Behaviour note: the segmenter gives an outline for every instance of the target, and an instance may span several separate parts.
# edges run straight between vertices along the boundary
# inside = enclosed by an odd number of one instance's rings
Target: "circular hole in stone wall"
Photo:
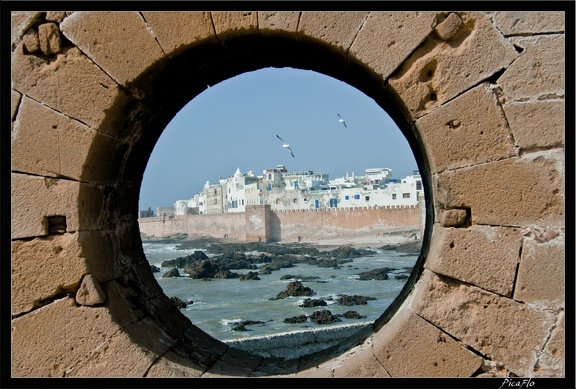
[[[265,68],[236,76],[211,87],[190,101],[171,121],[156,144],[144,173],[139,200],[139,223],[144,252],[163,291],[195,325],[216,339],[267,356],[295,357],[328,347],[381,319],[403,289],[421,252],[425,218],[424,187],[413,153],[405,137],[385,111],[369,97],[345,83],[319,73],[291,68]],[[290,351],[270,349],[270,341],[263,350],[254,346],[262,337],[281,336],[292,336]],[[295,347],[302,333],[321,330],[325,335],[321,344]]]

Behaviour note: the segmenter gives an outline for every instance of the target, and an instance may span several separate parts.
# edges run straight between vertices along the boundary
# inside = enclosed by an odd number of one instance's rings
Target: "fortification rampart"
[[[566,377],[565,349],[565,308],[566,287],[573,293],[573,284],[565,284],[565,198],[574,199],[573,187],[565,184],[565,44],[565,23],[574,17],[574,2],[546,2],[549,11],[459,11],[457,3],[448,11],[317,12],[300,9],[270,12],[239,9],[222,12],[71,12],[39,12],[15,10],[11,15],[11,84],[11,135],[11,267],[2,273],[11,275],[11,373],[13,377],[432,377],[500,377],[499,388],[504,377]],[[337,346],[282,362],[233,348],[203,333],[172,304],[156,281],[143,252],[137,215],[138,193],[149,156],[167,124],[183,106],[209,86],[239,74],[271,66],[306,69],[329,75],[364,92],[390,114],[412,147],[424,185],[427,221],[419,263],[399,297],[362,336],[345,337]],[[256,232],[261,220],[256,213],[251,228]],[[558,381],[558,387],[575,387],[572,381]],[[2,1],[3,12],[19,3]],[[289,7],[307,7],[307,2],[292,2]]]
[[[420,231],[424,222],[421,218],[421,212],[419,206],[393,206],[332,209],[273,211],[267,206],[250,206],[245,213],[233,213],[190,215],[181,215],[170,217],[161,217],[142,218],[138,220],[141,233],[148,238],[160,238],[185,234],[191,237],[198,236],[208,236],[216,238],[226,238],[249,241],[264,241],[271,240],[281,242],[301,240],[307,242],[313,242],[324,239],[354,237],[365,235],[378,235],[393,232]]]

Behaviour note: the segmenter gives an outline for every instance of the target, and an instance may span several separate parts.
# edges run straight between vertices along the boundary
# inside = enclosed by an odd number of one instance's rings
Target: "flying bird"
[[[343,127],[347,127],[345,120],[338,114],[337,114],[339,118],[339,120],[337,120],[345,126]]]
[[[290,145],[283,140],[279,135],[276,135],[279,140],[284,143],[283,144],[282,147],[286,148],[294,158],[296,158],[295,157],[291,148],[290,149]]]

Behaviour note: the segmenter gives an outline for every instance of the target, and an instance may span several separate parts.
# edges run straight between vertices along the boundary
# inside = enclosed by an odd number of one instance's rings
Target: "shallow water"
[[[194,303],[181,310],[196,326],[216,338],[223,341],[233,339],[313,328],[323,327],[310,321],[296,324],[283,323],[283,319],[300,315],[311,315],[314,311],[327,309],[333,314],[339,314],[353,310],[366,317],[361,319],[344,319],[336,324],[348,324],[366,321],[374,321],[383,313],[400,292],[407,280],[394,278],[392,273],[388,280],[362,281],[358,279],[358,273],[385,267],[396,268],[395,273],[409,272],[405,267],[413,268],[418,255],[385,250],[371,249],[378,252],[373,256],[357,258],[351,262],[343,264],[340,269],[326,268],[305,264],[299,264],[293,267],[274,271],[270,275],[259,274],[261,280],[243,281],[237,279],[213,279],[209,281],[189,278],[182,268],[178,269],[183,277],[175,278],[162,278],[163,274],[171,268],[161,268],[160,272],[153,274],[168,297],[176,296],[185,301],[192,300]],[[302,282],[304,286],[312,289],[316,294],[310,298],[320,299],[336,298],[338,294],[370,296],[377,299],[368,301],[366,305],[341,306],[329,301],[327,306],[308,308],[299,307],[306,297],[289,297],[285,299],[273,300],[293,279],[281,280],[282,275],[320,276],[318,280]],[[142,244],[147,258],[150,263],[160,267],[162,261],[192,254],[196,249],[178,250],[178,243],[166,243],[146,242]],[[246,320],[259,321],[264,323],[245,326],[250,331],[236,331],[232,329],[235,323]],[[242,274],[251,270],[236,270],[232,271]]]

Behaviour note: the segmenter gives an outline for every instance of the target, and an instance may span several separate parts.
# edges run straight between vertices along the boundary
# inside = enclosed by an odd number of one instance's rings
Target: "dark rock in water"
[[[151,265],[151,270],[153,273],[157,273],[161,271],[161,269],[155,265]]]
[[[312,299],[308,298],[304,300],[304,302],[298,307],[304,307],[308,308],[309,307],[326,306],[328,304],[322,299]]]
[[[211,259],[203,261],[198,261],[193,263],[192,266],[184,268],[184,272],[189,274],[190,278],[200,279],[209,278],[217,278],[222,279],[237,278],[240,276],[238,273],[232,272],[226,268],[220,266],[217,262],[217,260]]]
[[[285,275],[280,277],[280,280],[293,279],[295,279],[301,281],[310,281],[322,278],[318,276],[306,276],[299,274],[301,275]]]
[[[205,260],[201,261],[197,261],[193,263],[189,266],[184,268],[184,272],[189,274],[190,277],[198,279],[203,278],[212,278],[220,270],[218,265],[212,260]]]
[[[180,268],[190,267],[197,261],[205,260],[209,258],[204,251],[193,251],[195,252],[187,256],[181,257],[174,259],[164,261],[161,263],[162,267],[170,267],[172,266]]]
[[[326,257],[330,257],[340,259],[344,259],[357,258],[361,257],[368,256],[375,254],[375,251],[366,249],[356,249],[349,245],[343,245],[334,250],[323,252],[322,255]]]
[[[213,258],[218,260],[222,267],[229,269],[256,269],[257,267],[254,263],[254,257],[247,257],[245,253],[241,252],[227,252],[220,256]]]
[[[349,306],[356,305],[366,305],[368,300],[377,300],[375,299],[377,298],[373,297],[354,295],[353,296],[347,295],[341,295],[336,300],[339,305]]]
[[[221,269],[214,274],[212,278],[221,279],[226,279],[239,278],[240,276],[240,274],[233,272],[227,269]]]
[[[163,274],[162,278],[176,277],[180,277],[181,276],[177,268],[174,268],[168,271]]]
[[[250,271],[248,273],[241,275],[240,276],[240,281],[251,280],[261,280],[258,276],[258,272],[254,272]]]
[[[351,310],[352,311],[348,311],[340,315],[337,315],[348,319],[360,319],[368,317],[364,315],[360,315],[357,311]]]
[[[285,318],[284,321],[286,323],[303,323],[307,321],[307,316],[305,315],[301,315],[297,316],[289,318]]]
[[[365,272],[359,273],[359,279],[362,280],[386,280],[389,278],[388,273],[395,270],[396,269],[392,268],[385,267],[383,268],[375,269]]]
[[[187,305],[192,304],[194,303],[192,302],[194,301],[190,300],[186,302],[177,297],[170,297],[171,302],[179,309],[183,309],[187,307]]]
[[[308,287],[304,287],[300,281],[294,281],[289,283],[285,291],[280,292],[275,299],[283,299],[289,296],[311,296],[315,294],[312,289]]]
[[[318,258],[320,259],[310,260],[306,261],[306,263],[320,267],[324,267],[328,268],[339,269],[341,265],[348,262],[352,262],[352,259],[346,259],[326,258]]]
[[[396,279],[400,279],[398,280],[407,279],[410,277],[406,274],[398,274],[393,277]]]
[[[318,324],[328,324],[341,321],[342,320],[338,317],[334,315],[328,310],[324,310],[320,311],[316,311],[310,316],[310,320],[315,323]]]
[[[270,263],[266,264],[259,268],[259,273],[262,274],[271,274],[272,271],[279,270],[283,268],[289,268],[294,267],[294,260],[278,259],[274,258]]]
[[[235,331],[251,331],[250,329],[246,328],[247,325],[264,324],[264,322],[260,321],[253,321],[249,320],[247,321],[243,321],[235,325],[232,329]]]

